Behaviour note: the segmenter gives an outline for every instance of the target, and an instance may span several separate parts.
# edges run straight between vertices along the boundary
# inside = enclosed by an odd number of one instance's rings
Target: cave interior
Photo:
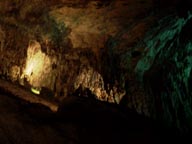
[[[0,2],[0,124],[0,143],[5,144],[78,144],[105,144],[109,143],[120,144],[160,143],[180,141],[184,143],[190,140],[192,129],[192,91],[190,87],[192,80],[192,2],[188,0],[75,0],[7,0]]]

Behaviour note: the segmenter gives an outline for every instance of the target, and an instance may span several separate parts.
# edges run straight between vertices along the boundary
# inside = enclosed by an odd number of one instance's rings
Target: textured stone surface
[[[48,2],[42,3],[42,0],[35,0],[31,5],[27,5],[28,3],[21,1],[7,1],[7,3],[1,3],[8,6],[0,10],[8,15],[1,16],[1,50],[4,50],[1,54],[2,64],[1,77],[26,86],[30,85],[35,88],[46,89],[53,91],[55,97],[61,100],[75,90],[80,85],[91,90],[96,95],[98,99],[119,103],[121,99],[125,94],[124,85],[124,79],[120,80],[124,74],[117,76],[115,71],[121,71],[122,67],[117,62],[121,62],[120,58],[115,56],[121,55],[119,50],[128,51],[132,51],[134,46],[144,34],[147,29],[151,24],[153,20],[153,16],[146,17],[150,12],[152,5],[152,1],[137,2],[129,1],[108,1],[104,2],[96,1],[72,2],[68,1]],[[81,79],[83,70],[87,71],[86,77],[93,77],[87,81]],[[43,11],[39,11],[46,5],[51,6]],[[18,12],[13,15],[13,10]],[[96,84],[101,81],[102,84]],[[131,63],[128,63],[128,68]]]
[[[146,37],[145,41],[147,45],[146,49],[148,49],[146,54],[138,63],[136,69],[138,76],[143,83],[151,100],[151,104],[154,108],[152,112],[153,116],[164,121],[170,125],[180,128],[183,131],[188,131],[191,127],[192,112],[191,103],[191,91],[190,87],[191,79],[191,41],[191,30],[190,26],[192,22],[192,16],[190,13],[186,19],[174,16],[167,17],[161,20],[158,24]]]
[[[0,49],[0,77],[21,85],[35,89],[40,90],[42,95],[47,95],[61,101],[68,96],[74,93],[78,87],[84,90],[88,89],[95,94],[98,99],[130,107],[138,112],[149,116],[157,112],[166,113],[166,118],[170,120],[170,112],[164,109],[171,108],[170,103],[165,101],[163,111],[160,103],[164,101],[150,92],[151,82],[156,91],[156,81],[163,81],[163,78],[168,79],[171,88],[175,90],[181,81],[187,88],[187,81],[190,80],[190,68],[181,64],[182,62],[188,63],[190,59],[179,60],[187,53],[181,50],[176,54],[172,51],[167,49],[172,44],[176,47],[176,42],[171,42],[180,37],[178,43],[186,43],[185,39],[190,39],[190,33],[187,38],[180,36],[180,31],[183,27],[183,22],[187,19],[191,1],[172,0],[168,2],[164,0],[128,0],[130,1],[123,0],[119,1],[115,0],[95,1],[72,1],[66,0],[52,1],[32,0],[28,1],[20,0],[9,0],[0,2]],[[172,57],[175,54],[174,58],[179,59],[176,69],[178,73],[187,75],[188,77],[179,76],[173,78],[168,76],[164,67],[159,66],[161,64],[175,68],[167,59]],[[176,95],[176,99],[168,99],[175,105],[175,101],[186,96],[178,96],[179,91],[173,94]],[[190,110],[190,104],[187,100],[184,110]],[[146,82],[144,86],[139,82],[145,77]],[[168,55],[164,55],[164,51],[169,51]],[[190,45],[184,45],[189,50]],[[159,77],[155,73],[160,74],[159,79],[153,77]],[[191,117],[191,112],[185,115]],[[173,110],[174,116],[178,113]],[[164,88],[159,87],[158,92]],[[146,34],[149,29],[151,33]],[[162,98],[166,98],[165,94]],[[183,47],[183,44],[179,45]]]

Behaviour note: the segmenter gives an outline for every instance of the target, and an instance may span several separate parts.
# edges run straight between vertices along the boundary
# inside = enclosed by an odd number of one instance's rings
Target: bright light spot
[[[40,74],[40,73],[42,70],[44,64],[44,60],[45,54],[44,54],[40,51],[38,51],[38,52],[28,58],[26,65],[25,74],[25,75],[30,76],[34,74],[36,75]]]
[[[46,54],[41,51],[41,45],[36,41],[30,41],[29,46],[27,51],[27,55],[26,64],[23,74],[25,78],[26,76],[28,83],[34,87],[39,88],[45,85],[42,84],[46,83],[45,80],[46,82],[49,72],[50,74],[51,67],[51,63],[50,59]]]
[[[31,88],[31,92],[33,92],[35,94],[39,95],[40,94],[40,90],[39,90],[35,88]]]
[[[28,61],[27,64],[25,72],[26,73],[24,74],[28,76],[32,74],[33,68],[34,66],[33,62]]]

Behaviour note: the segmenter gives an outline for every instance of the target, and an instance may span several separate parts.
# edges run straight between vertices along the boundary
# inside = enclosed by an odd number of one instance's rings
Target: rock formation
[[[191,32],[190,27],[191,21],[190,0],[172,0],[168,2],[164,0],[123,0],[119,1],[115,0],[74,0],[76,1],[62,0],[55,1],[31,0],[27,1],[21,0],[0,1],[0,78],[18,85],[22,85],[26,89],[35,91],[35,93],[46,96],[51,97],[60,102],[66,98],[74,94],[79,87],[83,90],[89,89],[94,96],[99,100],[119,104],[123,106],[128,107],[148,116],[165,121],[172,126],[180,127],[184,130],[191,126],[191,92],[190,88],[191,76],[191,51]]]

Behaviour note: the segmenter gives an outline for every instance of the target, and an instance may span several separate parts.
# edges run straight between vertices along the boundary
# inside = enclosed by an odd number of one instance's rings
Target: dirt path
[[[12,94],[12,95],[29,102],[32,103],[42,104],[43,105],[50,108],[53,112],[56,112],[58,109],[58,104],[42,98],[31,93],[32,92],[27,91],[23,88],[15,85],[11,83],[4,80],[1,80],[0,78],[0,89],[4,90],[4,91],[9,93]]]

